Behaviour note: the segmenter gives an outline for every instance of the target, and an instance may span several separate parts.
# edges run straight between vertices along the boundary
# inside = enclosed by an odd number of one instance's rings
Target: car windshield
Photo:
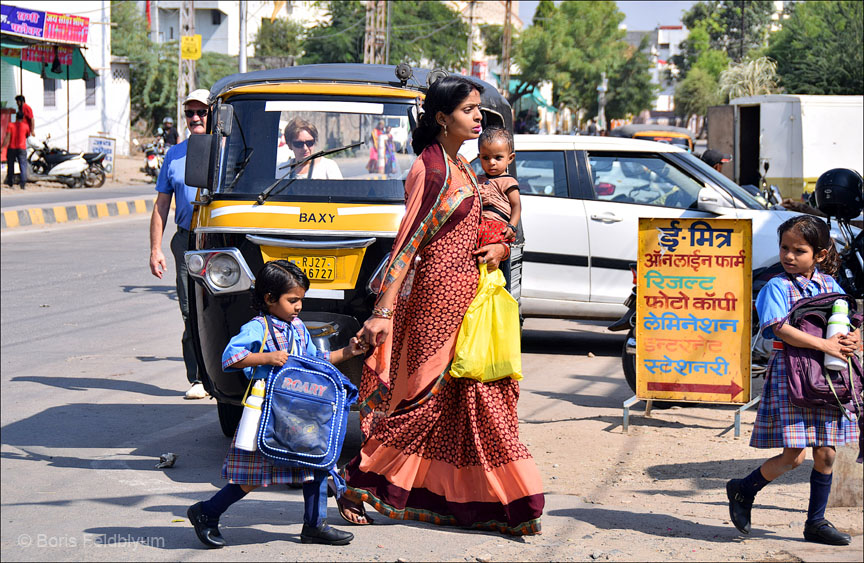
[[[698,168],[715,182],[748,207],[752,209],[765,209],[766,207],[755,198],[747,191],[707,164],[699,158],[695,157],[692,153],[680,154],[685,160]]]
[[[401,201],[404,197],[404,179],[415,157],[407,150],[410,144],[408,113],[412,104],[386,101],[358,101],[347,98],[338,98],[314,100],[285,98],[277,100],[243,99],[231,100],[235,115],[235,121],[223,157],[217,194],[257,194],[275,182],[271,199],[299,198],[303,200],[366,201]],[[333,153],[306,160],[317,152],[335,150]]]

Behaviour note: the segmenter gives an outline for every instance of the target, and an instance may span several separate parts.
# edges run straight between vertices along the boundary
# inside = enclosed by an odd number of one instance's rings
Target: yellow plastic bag
[[[503,275],[500,269],[488,274],[486,264],[481,264],[477,295],[468,308],[457,337],[454,357],[450,372],[451,377],[473,378],[484,383],[510,377],[517,380],[522,380],[520,331],[517,301],[507,292]]]

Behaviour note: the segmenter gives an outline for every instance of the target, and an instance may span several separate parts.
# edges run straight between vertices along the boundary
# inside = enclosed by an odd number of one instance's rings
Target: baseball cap
[[[184,106],[193,101],[197,101],[205,105],[209,106],[209,91],[206,89],[197,89],[189,93],[183,103]]]
[[[714,166],[719,163],[724,163],[728,162],[732,160],[732,156],[727,154],[720,153],[720,152],[712,149],[708,149],[701,155],[701,159],[710,166]]]

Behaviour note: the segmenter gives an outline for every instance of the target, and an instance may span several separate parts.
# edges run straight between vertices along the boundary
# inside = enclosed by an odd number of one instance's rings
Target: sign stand
[[[751,400],[736,410],[735,414],[734,423],[734,437],[739,439],[740,435],[740,424],[741,416],[742,412],[751,408],[755,405],[760,402],[761,398],[761,394],[755,398]]]
[[[630,407],[642,400],[636,394],[623,403],[623,411],[622,432],[626,434],[629,430],[629,421]],[[650,417],[653,403],[653,399],[646,399],[645,417]]]

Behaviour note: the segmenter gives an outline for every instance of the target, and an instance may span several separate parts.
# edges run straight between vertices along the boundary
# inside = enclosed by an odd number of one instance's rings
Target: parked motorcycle
[[[163,137],[159,136],[156,140],[140,148],[145,153],[146,159],[144,166],[139,170],[151,178],[154,183],[158,177],[167,150]],[[137,147],[139,143],[136,138],[133,142]]]
[[[105,156],[104,153],[70,153],[62,149],[47,146],[50,135],[40,142],[33,137],[28,137],[27,142],[30,151],[28,155],[28,164],[30,171],[28,175],[28,181],[32,182],[41,181],[49,181],[58,182],[72,188],[89,187],[99,187],[104,184],[105,176],[101,163]]]

